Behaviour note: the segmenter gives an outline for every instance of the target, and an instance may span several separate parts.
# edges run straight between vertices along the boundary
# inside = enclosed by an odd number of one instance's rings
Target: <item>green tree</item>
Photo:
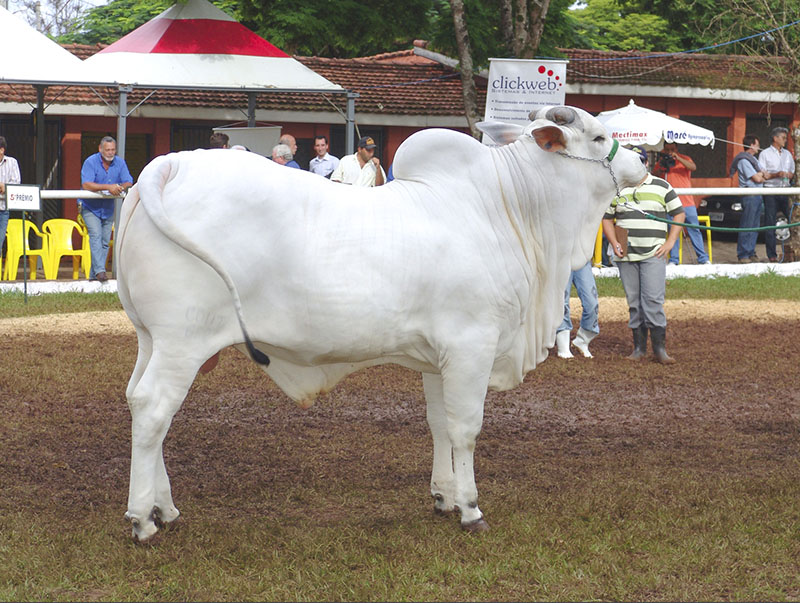
[[[674,32],[667,19],[659,15],[633,11],[629,8],[622,7],[620,0],[587,0],[582,8],[572,11],[579,32],[590,44],[591,48],[626,51],[633,50],[645,52],[652,51],[674,52],[683,50],[680,37]]]
[[[174,0],[113,0],[107,4],[95,7],[85,12],[82,17],[76,30],[68,34],[59,37],[58,42],[65,43],[94,44],[99,43],[110,44],[142,25],[174,4]],[[238,2],[234,0],[212,0],[213,4],[235,18],[238,16]]]
[[[503,33],[502,0],[464,0],[465,18],[471,44],[473,63],[478,68],[486,66],[490,57],[506,57],[519,56],[513,50],[511,43]],[[551,0],[540,42],[535,54],[555,57],[564,56],[558,48],[588,47],[589,42],[577,28],[577,22],[572,14],[576,11],[567,10],[574,0]],[[456,57],[458,52],[453,24],[453,17],[449,2],[442,0],[435,3],[432,14],[429,32],[431,48],[446,55]]]

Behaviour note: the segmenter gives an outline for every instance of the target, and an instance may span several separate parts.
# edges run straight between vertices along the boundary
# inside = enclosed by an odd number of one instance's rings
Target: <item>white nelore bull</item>
[[[304,171],[285,168],[249,152],[225,150],[199,150],[158,157],[146,167],[124,204],[118,238],[119,296],[138,334],[138,357],[126,393],[132,416],[132,452],[128,513],[134,537],[144,541],[178,517],[162,455],[162,442],[198,371],[213,368],[220,350],[231,345],[254,358],[290,398],[304,407],[351,372],[390,361],[421,372],[434,448],[431,488],[436,512],[460,511],[463,528],[479,531],[488,527],[478,506],[472,454],[481,427],[486,388],[505,390],[521,383],[526,373],[547,356],[563,313],[563,293],[570,269],[581,267],[590,256],[601,215],[620,187],[636,185],[646,173],[636,154],[618,147],[600,123],[584,111],[567,107],[538,109],[527,127],[490,123],[484,128],[502,147],[486,147],[462,132],[434,129],[416,133],[399,147],[394,164],[395,181],[378,188],[360,188],[334,183]]]

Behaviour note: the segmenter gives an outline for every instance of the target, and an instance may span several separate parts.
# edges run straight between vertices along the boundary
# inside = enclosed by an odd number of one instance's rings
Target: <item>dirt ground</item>
[[[668,350],[679,362],[666,368],[650,360],[634,364],[623,359],[631,347],[623,299],[602,299],[601,334],[591,345],[595,358],[558,359],[553,352],[516,390],[488,394],[483,431],[476,450],[477,484],[517,478],[526,465],[558,467],[569,461],[623,463],[643,453],[672,456],[702,467],[705,447],[730,449],[728,471],[757,473],[775,467],[799,472],[800,400],[795,372],[800,364],[800,349],[790,336],[800,328],[800,302],[668,301]],[[250,499],[250,508],[239,501],[230,507],[266,509],[263,497],[252,496],[245,490],[286,492],[298,474],[327,477],[370,474],[379,489],[393,479],[415,479],[424,493],[430,469],[430,449],[420,375],[394,365],[378,367],[353,374],[307,411],[299,409],[258,369],[238,352],[226,350],[216,371],[197,378],[166,439],[165,452],[178,507],[189,498],[218,511],[232,498]],[[0,509],[34,508],[63,511],[113,501],[123,513],[127,488],[130,420],[123,392],[137,353],[134,331],[123,312],[14,318],[0,321],[0,359],[5,359],[0,376],[0,441],[4,441],[0,480],[5,486]],[[24,349],[25,361],[12,371],[7,362]],[[314,514],[311,503],[280,512]],[[764,461],[742,465],[742,455]],[[371,449],[371,461],[364,463],[364,447]]]

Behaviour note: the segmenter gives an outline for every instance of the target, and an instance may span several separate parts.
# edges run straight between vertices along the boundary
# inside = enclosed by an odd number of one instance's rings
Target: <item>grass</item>
[[[10,291],[8,292],[0,292],[0,318],[12,318],[59,313],[68,313],[98,311],[121,310],[122,307],[117,294],[104,292],[87,294],[88,293],[73,292],[33,295],[28,295],[26,299],[23,293],[18,291]]]
[[[768,272],[760,275],[750,275],[737,278],[725,277],[703,278],[677,278],[667,281],[667,299],[744,299],[759,300],[776,299],[795,300],[800,299],[800,277],[787,277]],[[122,309],[117,293],[64,293],[41,295],[29,295],[26,301],[22,292],[0,292],[0,319],[57,313],[118,310]],[[624,297],[624,292],[619,278],[596,278],[598,292],[601,297]]]
[[[122,515],[126,507],[130,419],[123,392],[136,355],[135,336],[91,334],[62,342],[56,334],[0,339],[0,601],[264,601],[665,600],[788,601],[800,599],[800,397],[789,379],[800,362],[800,352],[773,329],[750,328],[740,319],[710,324],[702,332],[674,317],[669,351],[684,361],[672,368],[646,363],[633,366],[618,360],[629,344],[626,325],[604,323],[593,361],[543,362],[515,391],[490,394],[485,425],[475,454],[480,503],[493,529],[479,538],[459,531],[456,521],[431,515],[427,484],[431,453],[418,379],[384,366],[347,379],[309,411],[296,411],[252,362],[226,349],[219,369],[196,380],[165,441],[166,460],[184,523],[153,546],[134,546]],[[668,298],[799,299],[800,278],[767,275],[728,279],[679,279],[668,284]],[[71,294],[32,296],[25,305],[21,294],[0,294],[0,317],[121,309],[116,294]],[[597,279],[601,296],[623,295],[618,279]],[[800,317],[782,326],[790,333],[800,327]]]

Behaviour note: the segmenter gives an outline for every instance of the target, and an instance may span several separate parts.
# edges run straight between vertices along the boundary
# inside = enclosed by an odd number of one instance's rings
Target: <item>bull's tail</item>
[[[208,265],[217,272],[231,293],[237,318],[244,337],[244,342],[252,359],[259,364],[266,366],[270,363],[269,357],[255,347],[247,331],[243,315],[242,303],[236,286],[227,270],[210,254],[188,237],[167,214],[163,201],[163,192],[169,180],[174,177],[173,168],[177,160],[175,153],[155,158],[143,171],[137,184],[139,191],[139,201],[154,224],[166,237]]]

